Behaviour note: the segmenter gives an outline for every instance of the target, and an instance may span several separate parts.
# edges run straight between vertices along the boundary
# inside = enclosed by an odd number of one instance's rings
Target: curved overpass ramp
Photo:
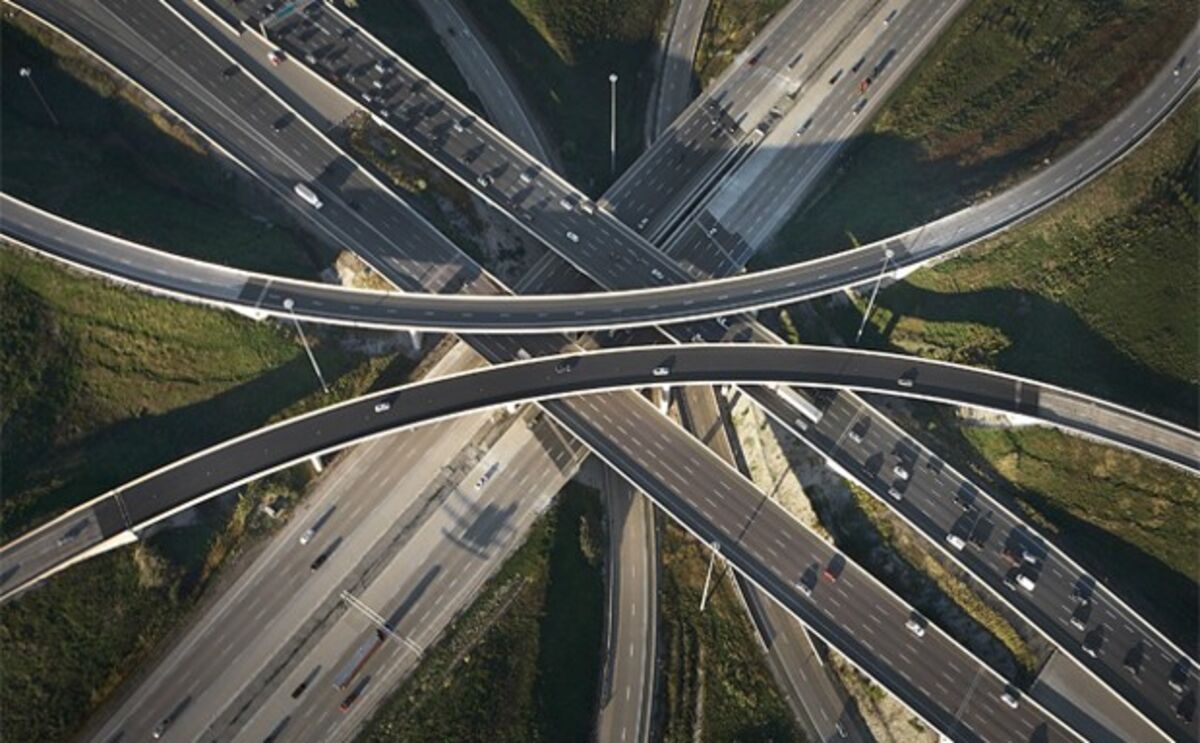
[[[254,431],[182,459],[104,495],[5,545],[0,552],[0,601],[48,575],[93,554],[110,539],[129,540],[131,531],[141,530],[204,499],[313,456],[336,451],[363,440],[491,407],[612,390],[660,385],[773,384],[839,388],[893,394],[1012,413],[1082,433],[1200,472],[1200,433],[1058,388],[994,372],[890,354],[839,349],[721,344],[698,344],[679,348],[639,347],[551,357],[494,366],[416,383],[361,397]]]
[[[1200,55],[1192,54],[1160,72],[1150,86],[1116,118],[1067,156],[1002,194],[915,229],[854,250],[777,269],[686,284],[596,293],[525,296],[496,296],[373,292],[254,273],[177,256],[91,229],[50,214],[6,194],[0,196],[0,232],[15,242],[86,270],[168,295],[268,315],[295,316],[308,321],[364,327],[503,334],[619,328],[708,318],[794,302],[873,282],[883,273],[900,275],[994,234],[1048,206],[1085,183],[1136,146],[1184,100],[1200,75]],[[1184,48],[1193,48],[1200,40],[1200,29],[1189,36]]]

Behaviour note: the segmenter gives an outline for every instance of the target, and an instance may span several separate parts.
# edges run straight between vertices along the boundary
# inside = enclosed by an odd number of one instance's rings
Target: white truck
[[[797,418],[793,421],[796,426],[802,430],[807,430],[809,424],[803,419],[806,418],[813,423],[819,422],[824,412],[790,388],[782,385],[773,385],[772,389],[793,409],[802,414],[803,418]]]
[[[302,182],[297,182],[294,187],[294,193],[314,208],[318,209],[322,208],[323,203],[312,189],[306,184]]]

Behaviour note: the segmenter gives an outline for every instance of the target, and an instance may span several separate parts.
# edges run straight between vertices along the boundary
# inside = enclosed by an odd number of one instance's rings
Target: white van
[[[317,195],[307,184],[301,182],[295,184],[294,189],[295,194],[316,209],[322,209],[323,203]]]

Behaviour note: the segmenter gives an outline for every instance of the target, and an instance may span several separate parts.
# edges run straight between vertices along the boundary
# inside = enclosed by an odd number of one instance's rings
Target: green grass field
[[[5,534],[12,535],[49,516],[178,457],[261,425],[284,410],[294,409],[320,387],[294,334],[273,324],[258,324],[234,315],[144,295],[71,272],[16,248],[0,250],[0,327],[4,327],[0,386],[5,424],[2,514]],[[390,363],[388,359],[367,359],[336,349],[337,331],[311,331],[324,372],[340,396],[363,388]]]
[[[618,174],[642,151],[644,119],[651,79],[655,34],[666,7],[664,0],[475,0],[469,9],[489,32],[489,38],[521,81],[523,93],[545,122],[564,163],[566,176],[583,190],[597,197],[613,179],[609,169],[609,73],[618,73]]]
[[[1200,598],[1200,569],[1195,558],[1195,546],[1200,540],[1200,485],[1195,478],[1165,464],[1045,428],[996,429],[962,426],[945,407],[917,405],[912,424],[925,441],[993,494],[1003,496],[1077,560],[1184,647],[1193,646],[1198,626],[1195,608]]]
[[[880,292],[866,343],[926,356],[992,367],[1062,384],[1183,422],[1195,422],[1200,376],[1200,340],[1194,330],[1200,322],[1200,276],[1196,236],[1200,231],[1197,138],[1200,101],[1192,100],[1130,157],[1065,201],[1026,224]],[[858,321],[849,312],[841,314],[839,324],[845,333]]]
[[[1199,100],[1192,100],[1129,157],[1080,191],[1024,225],[882,291],[861,345],[995,368],[1062,384],[1163,416],[1195,423],[1200,345],[1194,330],[1200,320],[1196,301],[1200,288],[1196,234],[1200,229],[1197,193]],[[965,429],[939,415],[929,433],[961,458],[982,479],[1020,503],[1098,574],[1109,575],[1122,595],[1137,596],[1176,637],[1194,637],[1198,577],[1193,549],[1200,532],[1195,479],[1138,457],[1045,430]],[[853,337],[865,299],[856,307],[822,308],[821,314],[845,338]]]
[[[402,380],[410,364],[386,357],[368,359],[337,351],[331,338],[318,337],[320,358],[334,390],[323,396],[297,340],[274,326],[117,288],[8,247],[0,249],[0,388],[5,436],[0,451],[4,462],[2,515],[5,540],[60,511],[172,460],[276,418],[360,393],[375,384]],[[230,506],[201,506],[198,524],[156,535],[147,543],[158,578],[150,581],[135,549],[124,549],[63,573],[42,588],[0,608],[0,637],[6,671],[0,675],[0,699],[29,699],[31,704],[11,706],[3,713],[6,736],[18,740],[61,740],[77,730],[89,714],[186,614],[223,561],[244,539],[266,528],[253,511],[260,498],[253,494]],[[299,497],[307,477],[295,468],[249,488],[249,492]]]
[[[754,630],[728,576],[715,581],[704,613],[698,611],[710,555],[706,548],[671,523],[660,538],[660,630],[658,638],[661,660],[656,710],[662,719],[661,740],[677,743],[688,741],[770,741],[799,740],[802,736],[768,669]],[[702,696],[702,719],[697,718],[697,699]]]
[[[908,80],[902,84],[868,132],[849,145],[823,184],[824,190],[783,228],[770,249],[755,259],[755,266],[776,265],[836,252],[852,245],[853,237],[865,243],[903,230],[965,206],[979,194],[1002,187],[1049,157],[1056,157],[1087,137],[1134,97],[1157,70],[1174,61],[1175,48],[1197,20],[1197,5],[1189,0],[1064,0],[1036,3],[1013,3],[1008,0],[975,0],[950,26]]]
[[[481,741],[563,741],[588,739],[593,729],[603,648],[604,598],[599,499],[594,491],[571,484],[559,495],[556,505],[535,524],[528,538],[484,589],[479,598],[456,620],[418,668],[382,706],[359,738],[364,741],[427,740]]]
[[[226,165],[196,149],[197,139],[181,140],[163,133],[183,131],[149,118],[126,99],[111,78],[76,51],[64,50],[71,57],[55,54],[7,20],[0,27],[0,78],[6,92],[0,99],[0,157],[5,192],[62,216],[172,252],[254,270],[310,278],[332,260],[332,254],[280,223],[280,211]],[[30,85],[17,74],[22,66],[33,68],[36,82],[60,125],[53,126]]]

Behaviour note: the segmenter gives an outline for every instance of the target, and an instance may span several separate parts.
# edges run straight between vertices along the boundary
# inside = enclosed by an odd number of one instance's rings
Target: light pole
[[[617,100],[616,95],[618,76],[616,73],[611,73],[608,77],[610,84],[610,172],[615,174],[615,166],[617,135],[617,125],[616,110]]]
[[[22,67],[19,71],[20,76],[28,80],[32,88],[49,116],[55,127],[60,126],[59,122],[56,117],[45,98],[44,98],[32,76],[32,69],[29,67]]]
[[[291,315],[296,329],[301,339],[312,366],[325,394],[329,394],[329,389],[324,379],[316,359],[308,343],[294,310],[294,301],[291,297],[283,300],[283,307],[288,310]]]
[[[888,263],[894,254],[891,248],[884,250],[885,259],[870,297],[868,307],[864,313],[862,321],[856,335],[855,341],[856,345],[860,339],[870,315],[883,277],[887,269]]]
[[[715,565],[715,561],[720,552],[721,546],[719,542],[714,541],[712,544],[712,554],[710,561],[702,594],[700,605],[700,611],[703,612],[705,608],[709,591],[712,575]]]

